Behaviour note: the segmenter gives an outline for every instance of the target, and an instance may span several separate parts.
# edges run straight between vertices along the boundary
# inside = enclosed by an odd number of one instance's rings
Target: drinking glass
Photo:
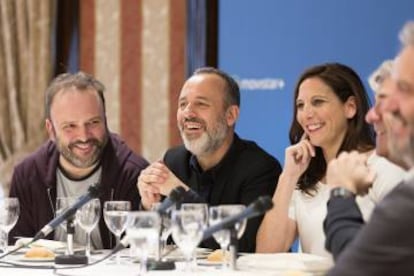
[[[181,210],[188,211],[193,211],[198,212],[201,217],[201,219],[205,227],[208,223],[208,205],[204,203],[185,203],[181,204]]]
[[[194,210],[182,210],[173,210],[172,217],[172,229],[173,227],[172,235],[173,239],[176,244],[180,249],[184,255],[186,260],[186,271],[189,272],[194,251],[202,239],[203,233],[205,227],[204,218],[202,214],[198,211]]]
[[[201,216],[201,220],[203,228],[203,230],[207,227],[208,223],[208,205],[204,203],[183,203],[181,206],[181,210],[188,211],[193,211],[197,212]],[[197,265],[197,253],[195,249],[193,252],[192,260],[193,258],[193,266],[196,267]]]
[[[20,213],[20,209],[19,202],[17,198],[10,198],[6,197],[0,199],[0,233],[3,239],[0,241],[2,249],[0,248],[3,252],[3,253],[7,253],[8,247],[8,234],[13,227],[14,227],[17,222]]]
[[[219,223],[226,218],[240,213],[245,209],[245,205],[220,205],[218,206],[210,207],[209,212],[209,222],[210,226],[212,226]],[[213,236],[214,238],[220,246],[223,254],[223,264],[222,266],[225,270],[228,266],[228,260],[225,256],[230,243],[230,229],[224,229],[214,233]],[[246,225],[246,220],[241,221],[243,222],[236,223],[234,227],[237,232],[237,236],[240,240],[244,232]]]
[[[116,245],[119,245],[121,235],[125,230],[127,226],[127,222],[128,214],[131,208],[131,203],[128,201],[108,201],[104,203],[104,219],[106,224],[108,228],[116,237]],[[120,265],[120,254],[119,251],[116,255],[116,263]]]
[[[101,208],[100,199],[94,198],[80,208],[76,213],[76,219],[80,226],[86,233],[86,249],[85,254],[89,259],[91,255],[90,253],[91,247],[91,232],[96,226],[98,222],[101,215]]]
[[[149,252],[155,252],[158,248],[159,234],[161,225],[161,221],[160,217],[158,213],[153,211],[135,211],[129,213],[128,217],[128,221],[126,231],[126,235],[130,245],[131,249],[132,256],[140,258],[140,271],[139,275],[144,275],[147,271],[147,260]]]

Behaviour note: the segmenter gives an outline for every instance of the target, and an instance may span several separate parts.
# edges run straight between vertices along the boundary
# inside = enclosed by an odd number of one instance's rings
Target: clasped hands
[[[328,163],[326,178],[327,183],[333,188],[338,187],[342,187],[347,189],[355,194],[360,195],[367,194],[369,189],[374,181],[376,176],[375,172],[367,165],[368,153],[360,153],[356,151],[350,152],[343,152],[335,159]]]
[[[150,209],[153,204],[160,201],[162,196],[168,196],[173,189],[179,186],[181,186],[188,190],[188,187],[175,176],[165,164],[161,160],[153,163],[143,170],[138,178],[137,188],[141,197],[141,203],[145,210]]]

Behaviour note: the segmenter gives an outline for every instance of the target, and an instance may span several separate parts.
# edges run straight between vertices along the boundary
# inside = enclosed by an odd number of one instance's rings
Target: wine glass
[[[17,222],[20,212],[20,207],[19,202],[17,198],[10,198],[6,197],[0,199],[0,230],[0,234],[3,238],[1,243],[3,253],[7,253],[8,243],[8,234],[10,230],[14,227]]]
[[[172,236],[174,241],[180,249],[184,255],[186,260],[186,271],[189,272],[190,270],[191,259],[196,248],[201,241],[203,235],[203,231],[205,227],[204,217],[199,211],[193,210],[182,210],[173,210],[172,215],[172,229],[173,227]]]
[[[201,217],[201,219],[203,226],[203,230],[205,229],[208,224],[208,205],[204,203],[184,203],[182,204],[181,205],[181,210],[188,211],[186,210],[198,212]],[[197,265],[197,254],[195,250],[194,250],[192,258],[193,260],[193,266],[196,267]]]
[[[99,220],[101,213],[101,208],[100,199],[94,198],[80,208],[76,213],[76,219],[80,226],[86,233],[86,249],[85,254],[89,259],[91,255],[90,253],[91,247],[91,232],[96,226]]]
[[[120,241],[120,236],[125,230],[127,226],[127,222],[128,214],[131,208],[131,203],[128,201],[106,201],[104,204],[104,219],[106,224],[109,229],[116,237],[116,245],[119,245]],[[120,264],[120,256],[119,251],[116,255],[116,264]]]
[[[235,215],[242,212],[245,208],[245,206],[236,204],[234,205],[222,205],[210,207],[209,212],[209,222],[210,226],[212,226],[219,223],[228,217]],[[228,266],[228,260],[226,257],[226,252],[230,244],[230,229],[224,229],[214,233],[213,236],[214,238],[220,246],[223,254],[223,264],[222,266],[225,270]],[[246,220],[241,221],[243,222],[239,222],[234,225],[236,232],[237,230],[237,236],[239,240],[242,236],[246,226]]]
[[[144,275],[147,271],[147,260],[149,252],[158,249],[159,234],[161,225],[161,221],[160,217],[158,213],[153,211],[135,211],[129,213],[128,217],[128,221],[126,231],[126,235],[130,245],[131,249],[132,256],[140,258],[140,271],[139,275]]]
[[[182,204],[181,205],[181,210],[188,211],[194,211],[199,213],[204,224],[204,226],[208,224],[208,205],[204,203],[184,203]]]

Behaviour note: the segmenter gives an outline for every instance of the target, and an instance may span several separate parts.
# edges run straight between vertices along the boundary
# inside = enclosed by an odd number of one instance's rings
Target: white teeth
[[[89,148],[89,144],[77,144],[77,147],[81,149],[88,149]]]
[[[311,131],[318,129],[323,125],[320,123],[316,124],[311,124],[306,127]]]
[[[191,129],[197,129],[201,128],[200,124],[194,123],[187,123],[186,126],[186,128]]]

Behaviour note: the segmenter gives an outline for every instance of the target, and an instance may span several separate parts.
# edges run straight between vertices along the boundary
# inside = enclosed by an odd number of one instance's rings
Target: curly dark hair
[[[304,131],[296,119],[297,109],[295,102],[298,95],[299,88],[303,81],[310,78],[318,78],[331,88],[341,102],[345,103],[349,97],[354,96],[357,110],[353,118],[348,120],[348,128],[337,155],[343,151],[347,151],[356,150],[364,152],[371,150],[375,147],[374,139],[375,135],[371,125],[365,121],[365,115],[368,111],[370,107],[370,102],[363,84],[356,72],[348,66],[338,63],[328,63],[317,65],[309,68],[303,72],[296,84],[294,98],[294,114],[290,129],[289,136],[291,144],[295,144],[299,142],[304,132]],[[301,191],[311,194],[316,190],[316,184],[326,175],[327,164],[320,147],[315,147],[316,151],[316,156],[312,158],[307,169],[302,175],[299,180],[298,187]]]

